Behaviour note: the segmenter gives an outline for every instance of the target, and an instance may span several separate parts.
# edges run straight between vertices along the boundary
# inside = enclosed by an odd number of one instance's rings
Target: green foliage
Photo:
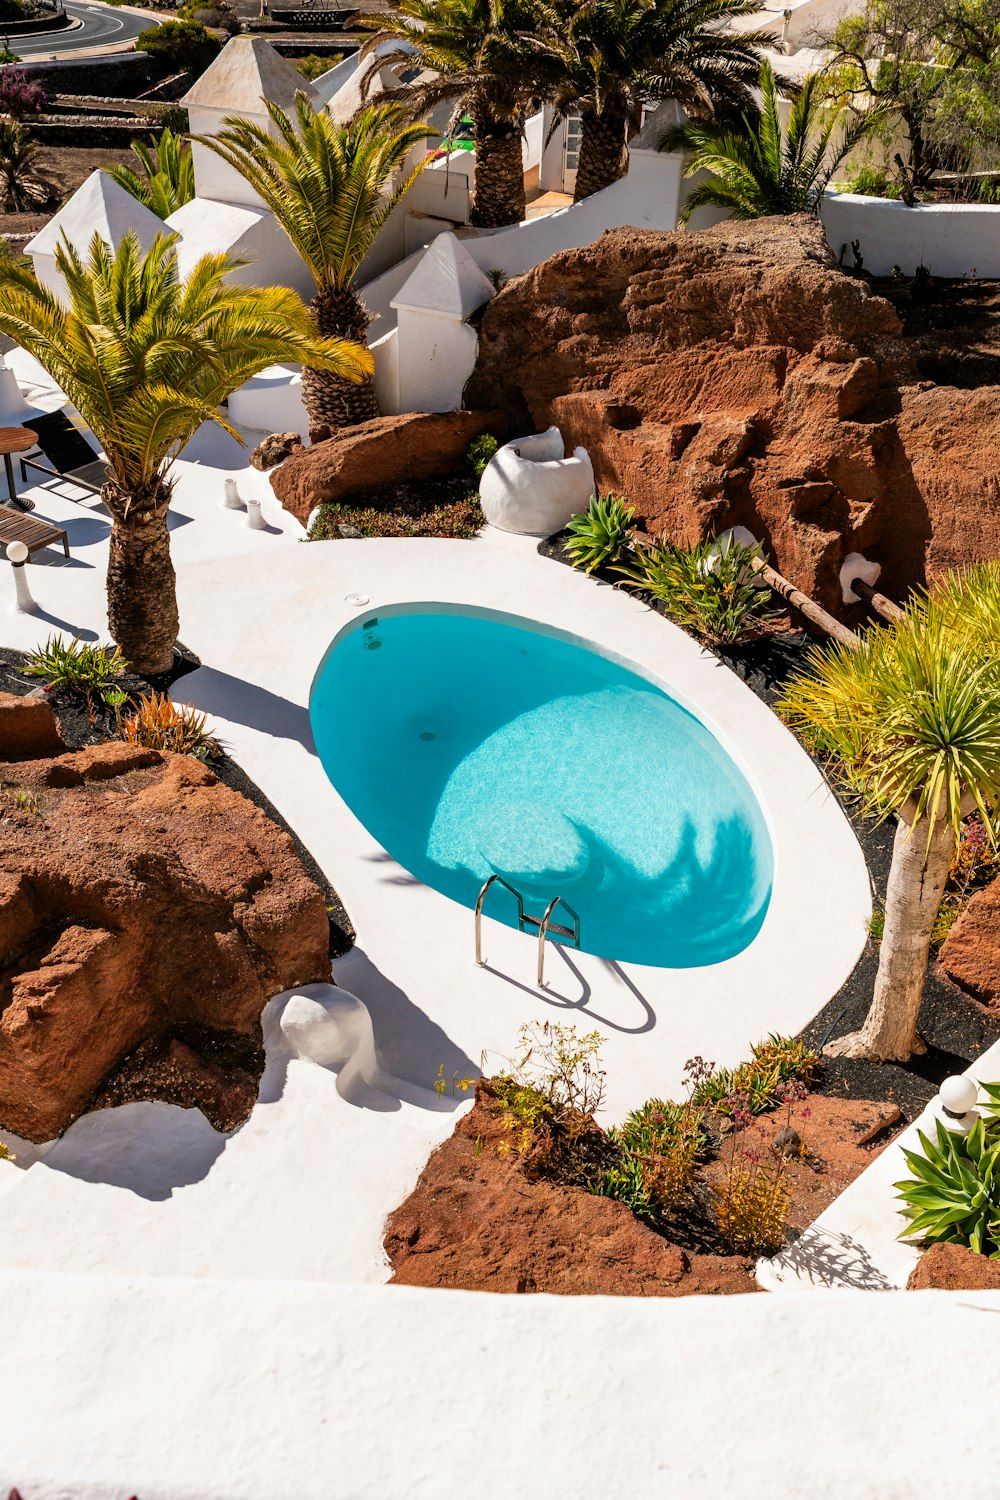
[[[136,39],[135,48],[159,59],[178,71],[200,73],[208,67],[221,50],[221,43],[203,24],[188,20],[167,20],[140,33]]]
[[[225,0],[187,0],[177,11],[177,19],[181,21],[189,21],[214,30],[223,30],[229,37],[238,34],[240,28],[238,19],[231,5]]]
[[[867,164],[857,168],[853,174],[837,186],[838,191],[859,195],[898,199],[901,193],[901,183],[892,180],[886,170]]]
[[[608,1133],[608,1141],[619,1149],[612,1160],[594,1176],[591,1191],[626,1202],[638,1216],[646,1220],[654,1220],[678,1209],[690,1194],[698,1167],[707,1157],[710,1142],[702,1127],[706,1111],[695,1106],[690,1099],[683,1103],[652,1099],[628,1116],[621,1127]]]
[[[782,1158],[769,1162],[745,1157],[728,1172],[723,1182],[714,1189],[714,1196],[719,1229],[735,1253],[756,1256],[772,1254],[786,1244],[785,1226],[790,1199]]]
[[[18,55],[6,48],[0,47],[0,66],[4,66],[14,64],[21,60]]]
[[[775,1108],[789,1084],[798,1083],[807,1086],[814,1081],[819,1065],[819,1056],[799,1038],[786,1038],[771,1033],[766,1040],[752,1047],[752,1059],[734,1068],[718,1068],[697,1084],[694,1093],[694,1103],[730,1118],[734,1112],[733,1100],[738,1099],[749,1114],[755,1116]]]
[[[240,173],[263,199],[313,276],[320,294],[347,289],[381,229],[422,169],[423,162],[404,176],[399,175],[410,150],[430,134],[427,126],[406,124],[398,106],[380,101],[359,111],[348,124],[339,124],[323,109],[315,111],[304,92],[297,95],[294,120],[271,101],[265,101],[271,129],[241,117],[226,119],[217,135],[196,138]]]
[[[117,688],[118,680],[129,668],[118,647],[107,645],[90,645],[76,638],[68,642],[52,634],[44,644],[28,654],[23,670],[26,675],[43,679],[53,691],[67,690],[83,697],[90,706],[95,698],[105,702]]]
[[[901,1213],[909,1225],[900,1237],[918,1239],[928,1243],[958,1243],[992,1259],[1000,1259],[1000,1135],[979,1118],[967,1137],[948,1129],[939,1119],[936,1123],[936,1141],[932,1141],[921,1131],[917,1131],[922,1150],[902,1150],[911,1176],[893,1185],[902,1201]]]
[[[342,527],[352,529],[364,537],[433,537],[451,539],[473,539],[485,524],[477,493],[466,492],[467,479],[439,484],[410,485],[393,495],[378,496],[376,505],[325,502],[320,506],[309,533],[309,541],[336,540],[343,538]]]
[[[9,114],[0,114],[0,192],[8,209],[17,213],[46,202],[49,193],[39,178],[37,168],[38,152],[27,127]]]
[[[188,145],[165,126],[155,148],[136,139],[130,145],[140,164],[141,173],[126,165],[111,165],[107,170],[117,183],[163,220],[196,196],[192,154]]]
[[[883,901],[877,900],[873,903],[873,909],[868,924],[868,932],[875,941],[881,941],[884,935],[885,919],[885,907]]]
[[[601,567],[613,567],[632,555],[631,533],[636,511],[620,496],[609,494],[605,496],[592,495],[587,511],[571,518],[567,527],[569,534],[564,547],[574,567],[581,568],[589,574]]]
[[[343,60],[344,54],[339,52],[335,52],[321,55],[313,53],[303,57],[288,59],[307,81],[312,82],[334,67]]]
[[[680,215],[684,224],[698,207],[724,208],[736,220],[797,213],[818,214],[825,190],[842,162],[874,128],[878,118],[872,111],[845,126],[843,106],[828,101],[829,83],[817,73],[807,77],[794,96],[786,127],[782,129],[779,112],[779,86],[769,62],[762,63],[760,73],[761,106],[748,105],[736,126],[729,121],[693,122],[669,132],[660,149],[686,150],[685,177],[708,173],[708,180],[699,182],[687,196]]]
[[[467,451],[466,458],[477,479],[481,478],[486,468],[498,449],[499,443],[495,437],[489,434],[485,434],[473,440]]]
[[[0,797],[10,803],[20,811],[35,817],[42,817],[41,810],[34,796],[28,791],[0,780]]]
[[[758,583],[750,563],[759,557],[759,548],[732,542],[727,548],[709,540],[686,549],[666,543],[637,548],[628,564],[617,569],[636,587],[663,603],[670,619],[712,643],[733,646],[757,635],[765,624],[777,617],[779,610],[771,603],[769,591]]]

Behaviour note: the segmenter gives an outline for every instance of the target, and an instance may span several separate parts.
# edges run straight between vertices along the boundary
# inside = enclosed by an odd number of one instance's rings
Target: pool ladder
[[[493,884],[498,884],[516,898],[518,914],[518,931],[525,932],[529,926],[538,928],[537,984],[539,988],[544,987],[544,959],[546,937],[553,936],[568,939],[576,950],[580,949],[580,918],[572,907],[559,895],[552,898],[540,919],[525,912],[523,895],[499,874],[494,873],[485,882],[480,890],[475,909],[475,957],[477,965],[483,966],[481,937],[482,909],[486,897]],[[552,921],[552,916],[557,906],[562,906],[572,920],[572,928]]]

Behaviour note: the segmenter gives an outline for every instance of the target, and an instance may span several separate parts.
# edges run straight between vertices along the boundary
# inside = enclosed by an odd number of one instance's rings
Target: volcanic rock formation
[[[697,234],[613,229],[591,246],[558,254],[505,287],[484,312],[478,365],[465,392],[468,405],[487,402],[506,411],[514,433],[559,425],[568,446],[588,448],[600,489],[623,493],[652,532],[686,544],[740,524],[761,538],[783,575],[843,615],[838,571],[846,555],[857,550],[883,563],[882,587],[900,596],[932,571],[1000,553],[1000,482],[994,456],[1000,421],[1000,388],[956,389],[919,381],[913,343],[904,339],[894,308],[837,267],[817,220],[800,216],[721,225]]]
[[[49,710],[36,759],[24,732],[0,741],[0,1060],[0,1125],[30,1140],[44,1141],[60,1133],[88,1104],[113,1069],[143,1043],[192,1028],[256,1039],[261,1009],[272,996],[296,984],[329,979],[328,928],[323,893],[304,873],[288,836],[196,759],[114,742],[52,755],[53,721]],[[0,725],[5,711],[26,715],[0,694]]]
[[[460,470],[471,442],[487,432],[503,441],[507,431],[506,418],[494,410],[436,413],[413,413],[379,418],[344,429],[304,450],[294,452],[272,473],[271,484],[278,499],[304,524],[313,508],[323,502],[335,502],[393,491],[402,484],[449,477]]]

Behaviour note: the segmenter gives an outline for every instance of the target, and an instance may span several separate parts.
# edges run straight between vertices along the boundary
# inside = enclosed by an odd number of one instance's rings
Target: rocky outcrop
[[[0,760],[21,760],[29,757],[59,755],[65,748],[53,711],[42,695],[19,696],[0,692]]]
[[[313,508],[323,502],[342,501],[391,492],[402,484],[450,477],[460,469],[471,442],[488,432],[502,441],[507,431],[506,417],[494,410],[442,412],[382,417],[347,428],[305,450],[293,453],[273,474],[270,482],[278,499],[304,524]]]
[[[781,572],[836,613],[844,613],[837,573],[847,552],[861,551],[882,563],[885,590],[899,596],[935,569],[1000,553],[1000,483],[994,463],[1000,389],[945,390],[917,380],[914,357],[892,307],[836,266],[817,220],[794,217],[724,224],[697,234],[613,230],[587,248],[560,253],[506,286],[484,312],[478,365],[465,394],[470,404],[487,401],[504,409],[516,433],[559,424],[569,449],[580,444],[589,450],[600,488],[626,494],[653,533],[687,543],[740,524],[762,539]]]
[[[296,984],[329,979],[328,926],[323,895],[302,869],[289,837],[196,759],[114,742],[60,755],[0,762],[0,819],[4,851],[0,876],[0,1125],[34,1141],[49,1139],[64,1130],[118,1065],[144,1043],[202,1030],[257,1039],[261,1009],[272,996]],[[174,1075],[185,1067],[185,1056],[174,1049],[169,1065]]]
[[[907,1281],[907,1289],[914,1290],[926,1289],[986,1291],[1000,1290],[1000,1264],[961,1245],[941,1243],[933,1245],[922,1255]]]
[[[952,926],[938,956],[938,969],[974,999],[995,1013],[1000,1014],[1000,878],[974,895],[968,905]]]
[[[266,471],[281,463],[293,453],[303,450],[304,446],[300,434],[290,431],[281,433],[273,433],[266,437],[254,448],[249,457],[249,464],[259,471]]]

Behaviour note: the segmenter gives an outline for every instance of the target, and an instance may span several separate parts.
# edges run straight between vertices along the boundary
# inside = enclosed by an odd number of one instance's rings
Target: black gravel
[[[816,1090],[822,1094],[896,1102],[906,1121],[921,1113],[945,1077],[961,1072],[1000,1037],[1000,1018],[996,1018],[937,972],[933,959],[927,971],[917,1028],[928,1050],[904,1065],[825,1057]],[[819,639],[800,628],[765,634],[744,646],[713,651],[754,693],[771,707],[786,679],[802,666]],[[800,1034],[817,1050],[829,1041],[859,1029],[871,1006],[878,963],[878,946],[871,938],[849,979]],[[830,782],[862,846],[876,898],[884,903],[892,855],[894,825],[861,816],[856,803],[834,781]],[[564,549],[565,532],[540,542],[539,552],[555,561],[571,566]],[[597,570],[593,576],[598,583],[617,585],[622,580],[608,570]],[[645,596],[645,601],[655,612],[666,615],[661,602]],[[802,878],[824,879],[820,866]]]
[[[343,903],[318,864],[292,828],[260,789],[231,756],[220,750],[205,762],[222,783],[245,796],[290,837],[303,867],[323,892],[330,926],[330,953],[333,958],[341,956],[354,946],[355,931]],[[48,699],[56,715],[64,742],[71,750],[103,742],[115,736],[115,716],[96,704],[91,713],[78,694],[66,691],[49,695]],[[177,680],[202,665],[197,657],[178,644],[173,671],[151,680],[134,674],[125,674],[118,682],[133,700],[151,690],[166,691]],[[0,647],[0,690],[25,696],[43,686],[43,679],[25,676],[22,670],[25,654],[11,649]]]

